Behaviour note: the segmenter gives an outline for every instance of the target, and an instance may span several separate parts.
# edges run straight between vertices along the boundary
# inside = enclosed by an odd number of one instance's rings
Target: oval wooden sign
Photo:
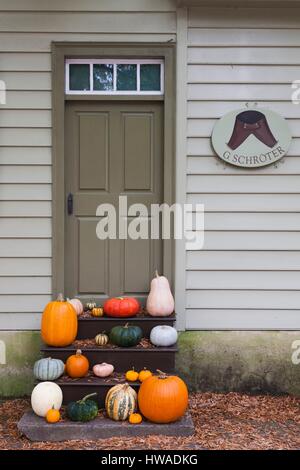
[[[219,157],[228,163],[241,167],[254,168],[268,165],[277,161],[287,153],[291,142],[291,134],[286,120],[278,114],[267,109],[262,109],[255,108],[236,110],[228,113],[218,120],[213,130],[212,137],[212,144],[215,151]]]

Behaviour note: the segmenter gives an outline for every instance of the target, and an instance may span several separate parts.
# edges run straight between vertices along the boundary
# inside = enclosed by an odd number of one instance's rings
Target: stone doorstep
[[[68,440],[89,440],[106,439],[112,437],[143,437],[149,435],[180,436],[190,436],[194,434],[194,425],[190,414],[188,411],[183,418],[176,422],[168,424],[157,424],[144,421],[138,425],[133,425],[127,422],[118,422],[104,417],[100,417],[86,423],[67,421],[60,422],[55,424],[49,424],[42,418],[35,415],[33,411],[28,411],[23,416],[18,423],[18,427],[19,431],[32,441],[41,441],[56,442]]]

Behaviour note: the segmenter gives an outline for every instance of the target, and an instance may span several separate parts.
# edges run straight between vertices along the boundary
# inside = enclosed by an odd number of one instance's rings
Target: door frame
[[[64,292],[65,280],[65,264],[64,260],[65,252],[65,223],[66,211],[65,188],[65,103],[69,100],[95,100],[102,101],[106,100],[147,101],[164,100],[164,202],[171,205],[175,202],[175,156],[176,152],[175,139],[176,103],[176,83],[175,44],[147,43],[122,43],[52,42],[52,294],[54,298],[60,292]],[[121,96],[101,95],[65,95],[65,58],[96,58],[98,57],[117,58],[164,58],[164,72],[165,82],[164,95],[125,95]],[[174,287],[175,269],[174,263],[175,245],[173,240],[163,240],[163,265],[164,275],[169,278],[172,286]]]

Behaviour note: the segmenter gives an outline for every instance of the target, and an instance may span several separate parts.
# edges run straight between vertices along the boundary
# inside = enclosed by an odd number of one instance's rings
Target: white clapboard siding
[[[42,110],[47,109],[51,109],[51,92],[47,91],[6,91],[6,104],[1,105],[1,108],[6,109],[40,109]]]
[[[225,113],[245,107],[245,101],[238,102],[236,101],[223,101],[205,101],[204,103],[201,101],[189,101],[187,107],[188,118],[213,118],[211,119],[221,118]],[[294,104],[290,101],[285,102],[277,101],[273,101],[269,102],[264,100],[265,101],[259,101],[260,108],[266,108],[274,111],[286,118],[300,119],[300,106]]]
[[[52,207],[50,201],[1,201],[0,208],[0,217],[51,217],[52,213]],[[0,171],[1,173],[1,166]]]
[[[51,128],[52,123],[51,118],[51,110],[30,110],[24,109],[22,110],[1,110],[0,119],[0,128],[16,128],[20,127],[25,128]]]
[[[282,231],[280,232],[268,231],[270,232],[263,231],[259,232],[239,231],[211,231],[205,230],[205,237],[203,249],[208,250],[260,250],[264,251],[271,250],[300,250],[300,232],[286,232]]]
[[[47,72],[38,71],[34,72],[19,71],[19,72],[14,71],[8,72],[4,72],[0,71],[0,79],[5,82],[6,90],[44,90],[48,91],[51,90],[51,73],[47,71]]]
[[[188,83],[217,83],[232,84],[237,83],[252,84],[259,83],[263,84],[266,83],[274,85],[278,83],[290,85],[298,76],[299,72],[298,66],[287,65],[283,67],[279,65],[268,64],[268,66],[260,65],[226,65],[194,65],[190,64],[188,67]]]
[[[204,251],[187,253],[187,290],[186,329],[290,329],[299,328],[300,322],[298,293],[300,258],[297,232],[288,232],[289,228],[280,218],[282,210],[288,212],[296,221],[299,210],[299,180],[294,177],[299,173],[298,158],[300,151],[299,143],[295,138],[288,157],[275,165],[254,171],[242,170],[225,165],[215,157],[209,139],[215,120],[227,112],[244,106],[246,102],[257,101],[259,106],[273,109],[291,120],[289,124],[293,137],[299,137],[299,107],[291,103],[291,82],[298,77],[297,47],[293,48],[284,46],[299,46],[299,30],[265,30],[269,26],[276,27],[276,21],[290,29],[295,18],[282,10],[275,10],[268,17],[262,9],[237,10],[231,18],[232,10],[212,10],[190,10],[189,17],[188,85],[188,132],[187,186],[187,203],[204,203],[206,210],[214,213],[206,213],[206,228],[216,230],[205,232]],[[282,223],[282,232],[262,232],[263,228],[276,230]],[[223,223],[224,229],[231,228],[230,232],[217,232]],[[253,223],[254,230],[250,232],[240,231],[248,228]],[[219,216],[223,210],[225,219]],[[238,219],[234,217],[232,211],[236,212]],[[252,180],[252,190],[248,178]]]
[[[139,12],[121,12],[116,13],[112,12],[54,12],[52,13],[36,11],[34,14],[30,13],[16,12],[5,12],[1,14],[0,21],[0,31],[7,32],[68,32],[93,33],[100,32],[111,33],[115,32],[158,33],[163,32],[176,33],[176,12],[150,12],[146,14]]]
[[[52,111],[51,42],[90,42],[147,43],[176,41],[176,3],[172,0],[125,0],[104,1],[92,0],[83,1],[56,0],[40,2],[37,9],[35,0],[4,2],[0,6],[0,79],[6,85],[6,104],[1,104],[0,123],[0,274],[3,284],[0,279],[0,329],[38,329],[40,325],[40,313],[51,293],[51,250],[52,142]]]
[[[0,295],[7,294],[38,294],[40,295],[51,294],[51,277],[43,277],[39,276],[33,277],[6,277],[2,276],[0,279]]]
[[[51,237],[52,227],[50,218],[0,218],[0,239],[3,238],[47,238]]]
[[[6,258],[1,260],[0,267],[0,276],[38,276],[51,276],[51,259],[49,258]],[[22,312],[22,308],[20,311]]]
[[[299,321],[300,319],[300,311],[299,307],[300,299],[300,291],[293,291],[277,290],[268,291],[256,290],[255,293],[251,290],[187,290],[187,308],[199,308],[218,309],[275,309],[299,309]]]
[[[236,251],[234,248],[230,251],[222,251],[217,249],[214,251],[191,251],[187,252],[187,260],[186,265],[188,270],[201,271],[242,271],[300,271],[300,251]]]
[[[188,55],[188,64],[196,64],[200,63],[211,64],[224,64],[228,63],[235,64],[248,64],[263,65],[267,64],[286,65],[296,65],[299,61],[299,47],[287,48],[276,47],[276,54],[273,48],[257,47],[256,48],[250,47],[236,48],[238,47],[226,47],[226,54],[224,54],[224,47],[210,47],[208,48],[189,48]]]
[[[51,184],[0,184],[0,201],[5,200],[25,200],[32,201],[36,200],[47,201],[51,200]]]
[[[227,271],[223,272],[205,271],[187,271],[186,284],[189,290],[195,289],[202,290],[213,290],[217,289],[224,290],[235,290],[239,289],[243,290],[299,290],[300,280],[300,272],[282,272],[248,271]]]
[[[187,203],[194,205],[194,210],[197,203],[204,204],[205,213],[212,212],[254,212],[273,212],[277,213],[284,212],[289,212],[300,213],[300,194],[240,194],[237,198],[235,194],[210,194],[194,193],[187,195]]]
[[[18,313],[20,310],[24,312],[42,312],[45,306],[51,299],[51,295],[20,295],[0,295],[0,312],[4,313],[8,312],[14,312]]]
[[[25,239],[19,238],[13,239],[9,238],[5,239],[0,238],[0,258],[16,258],[21,257],[28,258],[51,257],[51,239]],[[1,226],[1,220],[0,223]]]
[[[27,71],[50,72],[51,70],[51,54],[43,52],[44,53],[24,53],[4,52],[0,52],[0,71],[7,71],[11,72],[16,71]],[[1,17],[0,19],[0,29],[1,27]]]
[[[268,166],[258,168],[253,171],[253,168],[242,168],[231,165],[222,160],[216,156],[207,157],[203,156],[199,157],[195,156],[189,156],[187,160],[187,174],[193,175],[194,174],[200,175],[204,174],[215,175],[254,175],[252,174],[261,175],[300,175],[300,154],[299,157],[287,156],[280,160]]]
[[[0,38],[1,50],[4,52],[51,52],[51,41],[64,42],[80,42],[84,40],[86,42],[111,42],[122,43],[129,42],[133,43],[140,42],[155,42],[164,43],[173,41],[174,43],[176,40],[176,34],[162,31],[158,33],[118,32],[112,34],[99,32],[100,33],[78,33],[74,32],[58,33],[54,32],[50,33],[41,32],[43,34],[30,32],[20,33],[0,32]]]
[[[235,9],[234,8],[218,8],[191,8],[189,11],[189,28],[228,28],[232,29],[239,28],[239,29],[246,28],[261,29],[275,28],[286,29],[299,28],[299,24],[300,8],[272,8],[272,10],[265,8],[243,8]]]
[[[206,213],[204,217],[205,223],[205,229],[209,231],[224,231],[228,230],[235,231],[300,231],[300,212],[296,213],[249,213],[225,212],[215,213]],[[195,229],[196,218],[196,214],[193,214],[193,229]]]
[[[12,331],[18,330],[22,331],[23,330],[39,330],[41,325],[41,313],[35,313],[31,312],[23,313],[11,313],[3,312],[0,316],[0,330],[14,330]]]
[[[276,174],[267,176],[255,174],[251,175],[209,175],[205,176],[199,175],[188,175],[187,180],[187,191],[190,193],[198,192],[211,193],[281,193],[300,193],[300,176],[294,175],[287,176],[285,175],[281,176]]]
[[[190,330],[198,330],[200,324],[202,330],[280,330],[299,329],[300,315],[300,310],[284,310],[254,309],[250,310],[244,309],[222,309],[188,309],[186,312],[186,328]]]
[[[81,12],[92,11],[98,12],[105,11],[130,11],[128,12],[142,11],[146,12],[153,11],[159,11],[163,12],[168,11],[174,11],[176,8],[175,4],[173,0],[150,0],[128,0],[112,0],[100,0],[85,0],[83,3],[82,0],[55,0],[42,0],[44,1],[39,3],[39,10],[42,11],[77,11]],[[14,0],[1,0],[1,10],[6,11],[36,11],[37,7],[35,0]]]
[[[0,183],[51,183],[51,166],[47,166],[43,165],[39,166],[28,165],[24,166],[8,165],[1,165],[0,178]]]
[[[273,29],[259,29],[255,28],[249,29],[245,28],[241,29],[233,28],[224,29],[210,28],[195,28],[190,28],[188,32],[188,38],[190,47],[220,46],[222,47],[226,46],[243,47],[255,46],[259,47],[264,46],[276,46],[280,47],[289,46],[300,46],[300,39],[298,29],[277,29],[275,33]]]
[[[188,100],[206,100],[217,101],[226,99],[230,99],[232,101],[250,100],[255,101],[261,100],[288,101],[291,99],[291,84],[278,84],[271,86],[268,84],[208,84],[201,83],[203,84],[189,84],[187,90]]]
[[[0,147],[0,165],[50,165],[52,161],[51,156],[51,147],[17,147],[13,146],[7,147]]]

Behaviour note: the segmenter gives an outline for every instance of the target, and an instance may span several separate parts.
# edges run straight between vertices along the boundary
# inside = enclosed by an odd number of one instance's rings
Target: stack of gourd
[[[110,388],[106,396],[105,405],[107,416],[112,419],[119,421],[129,420],[131,424],[138,424],[142,422],[143,417],[155,423],[167,423],[178,420],[185,412],[188,402],[188,393],[186,385],[179,377],[159,371],[154,375],[150,370],[145,369],[139,372],[132,369],[124,373],[124,382]],[[33,410],[38,415],[46,418],[49,423],[54,423],[60,420],[60,410],[64,396],[58,384],[53,382],[65,373],[72,378],[85,377],[89,370],[89,362],[80,349],[74,354],[68,357],[65,364],[59,359],[44,358],[36,362],[34,369],[34,376],[41,381],[33,390],[31,400]],[[61,294],[57,300],[48,304],[43,312],[41,330],[43,340],[48,345],[58,347],[68,346],[76,339],[78,324],[78,317],[83,311],[83,305],[79,299],[64,300]],[[168,316],[174,312],[174,301],[168,281],[164,276],[159,276],[157,272],[151,283],[151,288],[147,301],[147,311],[150,315],[159,317]],[[136,346],[142,338],[143,332],[139,326],[125,324],[113,327],[108,335],[100,332],[95,338],[96,344],[102,346],[109,342],[120,347],[129,347]],[[87,305],[93,316],[100,316],[104,314],[111,317],[119,317],[123,318],[135,316],[140,310],[139,302],[133,298],[113,298],[106,301],[102,307],[97,307],[94,303]],[[69,419],[77,421],[88,421],[97,417],[98,413],[98,404],[92,399],[95,393],[86,396],[79,400],[68,403],[66,409],[66,414]],[[176,343],[178,335],[176,329],[167,325],[157,325],[150,332],[150,342],[157,347],[167,347]],[[95,364],[92,370],[96,377],[108,377],[113,374],[115,367],[111,364]],[[139,389],[137,393],[128,383],[140,381]]]

